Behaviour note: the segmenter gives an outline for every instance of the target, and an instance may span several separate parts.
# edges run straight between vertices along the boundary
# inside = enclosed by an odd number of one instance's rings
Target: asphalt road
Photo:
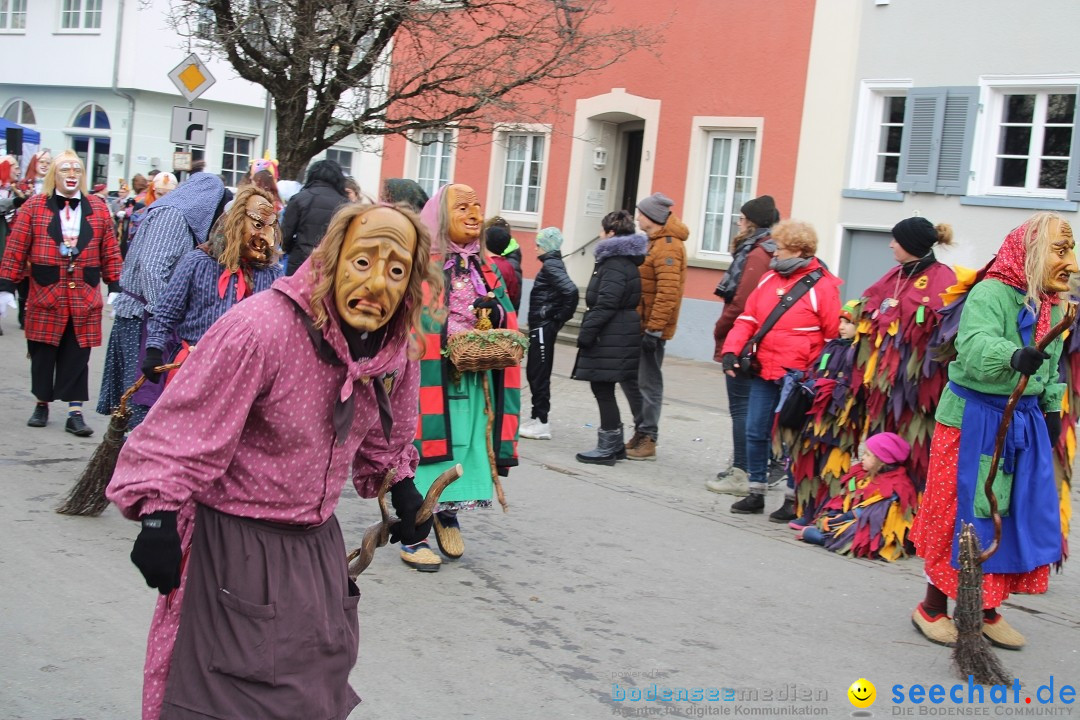
[[[1048,595],[1013,597],[1003,612],[1030,640],[1026,650],[999,654],[1022,684],[1019,706],[893,705],[892,686],[955,684],[948,650],[923,642],[908,620],[925,587],[919,560],[888,563],[845,559],[793,540],[793,532],[762,517],[729,514],[730,498],[707,493],[702,486],[728,454],[723,388],[718,366],[669,358],[665,366],[667,389],[657,462],[622,462],[613,468],[579,465],[572,456],[595,441],[596,406],[585,384],[568,379],[574,350],[559,346],[554,381],[554,441],[521,441],[522,464],[505,483],[511,511],[478,511],[462,516],[467,554],[434,574],[419,574],[400,563],[396,547],[383,548],[361,580],[361,648],[351,681],[364,700],[351,719],[478,718],[527,720],[635,716],[850,717],[847,687],[861,677],[877,685],[877,701],[867,710],[878,717],[964,709],[1002,716],[1004,710],[1069,712],[1072,704],[1040,705],[1032,694],[1054,676],[1056,694],[1065,683],[1080,687],[1080,587],[1074,559],[1052,580]],[[7,317],[0,343],[0,434],[0,719],[88,720],[138,718],[144,645],[155,596],[127,558],[137,528],[110,507],[100,519],[70,518],[53,513],[94,449],[108,420],[88,412],[96,436],[82,440],[62,432],[63,407],[57,402],[47,429],[25,427],[32,408],[23,335]],[[347,488],[338,511],[348,543],[356,544],[378,510]],[[91,393],[95,400],[104,348],[93,351]],[[705,690],[699,702],[675,698],[696,688]],[[778,491],[768,499],[767,512],[782,502]]]

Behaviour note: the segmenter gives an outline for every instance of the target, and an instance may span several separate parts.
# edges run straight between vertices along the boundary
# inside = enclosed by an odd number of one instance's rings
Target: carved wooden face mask
[[[334,290],[336,307],[343,322],[362,332],[371,332],[386,325],[394,315],[407,291],[418,240],[416,229],[410,220],[392,208],[378,207],[354,219],[347,231],[339,256]]]
[[[446,192],[447,214],[449,218],[449,229],[448,234],[451,240],[458,245],[464,246],[479,240],[483,223],[482,207],[475,192],[471,187],[459,184],[449,186]]]
[[[245,236],[241,250],[242,255],[245,259],[258,262],[268,262],[275,243],[275,226],[277,222],[277,216],[271,203],[264,198],[256,195],[249,198],[245,207],[245,219],[244,226]]]
[[[1050,226],[1051,242],[1048,255],[1045,260],[1044,271],[1044,291],[1054,293],[1069,291],[1070,277],[1078,271],[1075,253],[1075,244],[1070,224],[1063,221],[1053,221]]]

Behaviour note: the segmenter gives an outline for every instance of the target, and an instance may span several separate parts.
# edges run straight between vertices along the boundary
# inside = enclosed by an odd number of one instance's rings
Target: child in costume
[[[814,391],[814,401],[800,436],[791,446],[790,470],[796,486],[797,518],[792,521],[794,527],[804,526],[827,501],[840,493],[842,476],[847,472],[859,443],[861,429],[854,409],[861,386],[852,384],[856,348],[853,343],[859,312],[859,302],[851,299],[842,308],[840,314],[839,337],[828,341],[816,364],[810,370]]]
[[[840,480],[841,491],[823,504],[811,523],[802,530],[800,540],[826,547],[830,551],[850,556],[891,561],[905,555],[904,542],[913,520],[916,501],[916,491],[903,465],[911,452],[908,443],[895,433],[879,433],[867,439],[861,460]]]

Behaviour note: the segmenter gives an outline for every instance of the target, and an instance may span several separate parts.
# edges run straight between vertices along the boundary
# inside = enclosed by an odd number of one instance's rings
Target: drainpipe
[[[130,184],[131,179],[130,170],[132,160],[131,156],[133,143],[133,129],[135,109],[135,97],[127,92],[120,90],[118,86],[119,66],[121,54],[125,0],[119,0],[113,71],[111,92],[128,100],[128,111],[124,160],[124,180]]]

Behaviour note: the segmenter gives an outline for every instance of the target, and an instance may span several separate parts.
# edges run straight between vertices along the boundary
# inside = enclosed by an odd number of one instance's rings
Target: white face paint
[[[67,197],[73,196],[78,190],[84,172],[81,163],[65,159],[56,166],[56,186],[57,192]]]

